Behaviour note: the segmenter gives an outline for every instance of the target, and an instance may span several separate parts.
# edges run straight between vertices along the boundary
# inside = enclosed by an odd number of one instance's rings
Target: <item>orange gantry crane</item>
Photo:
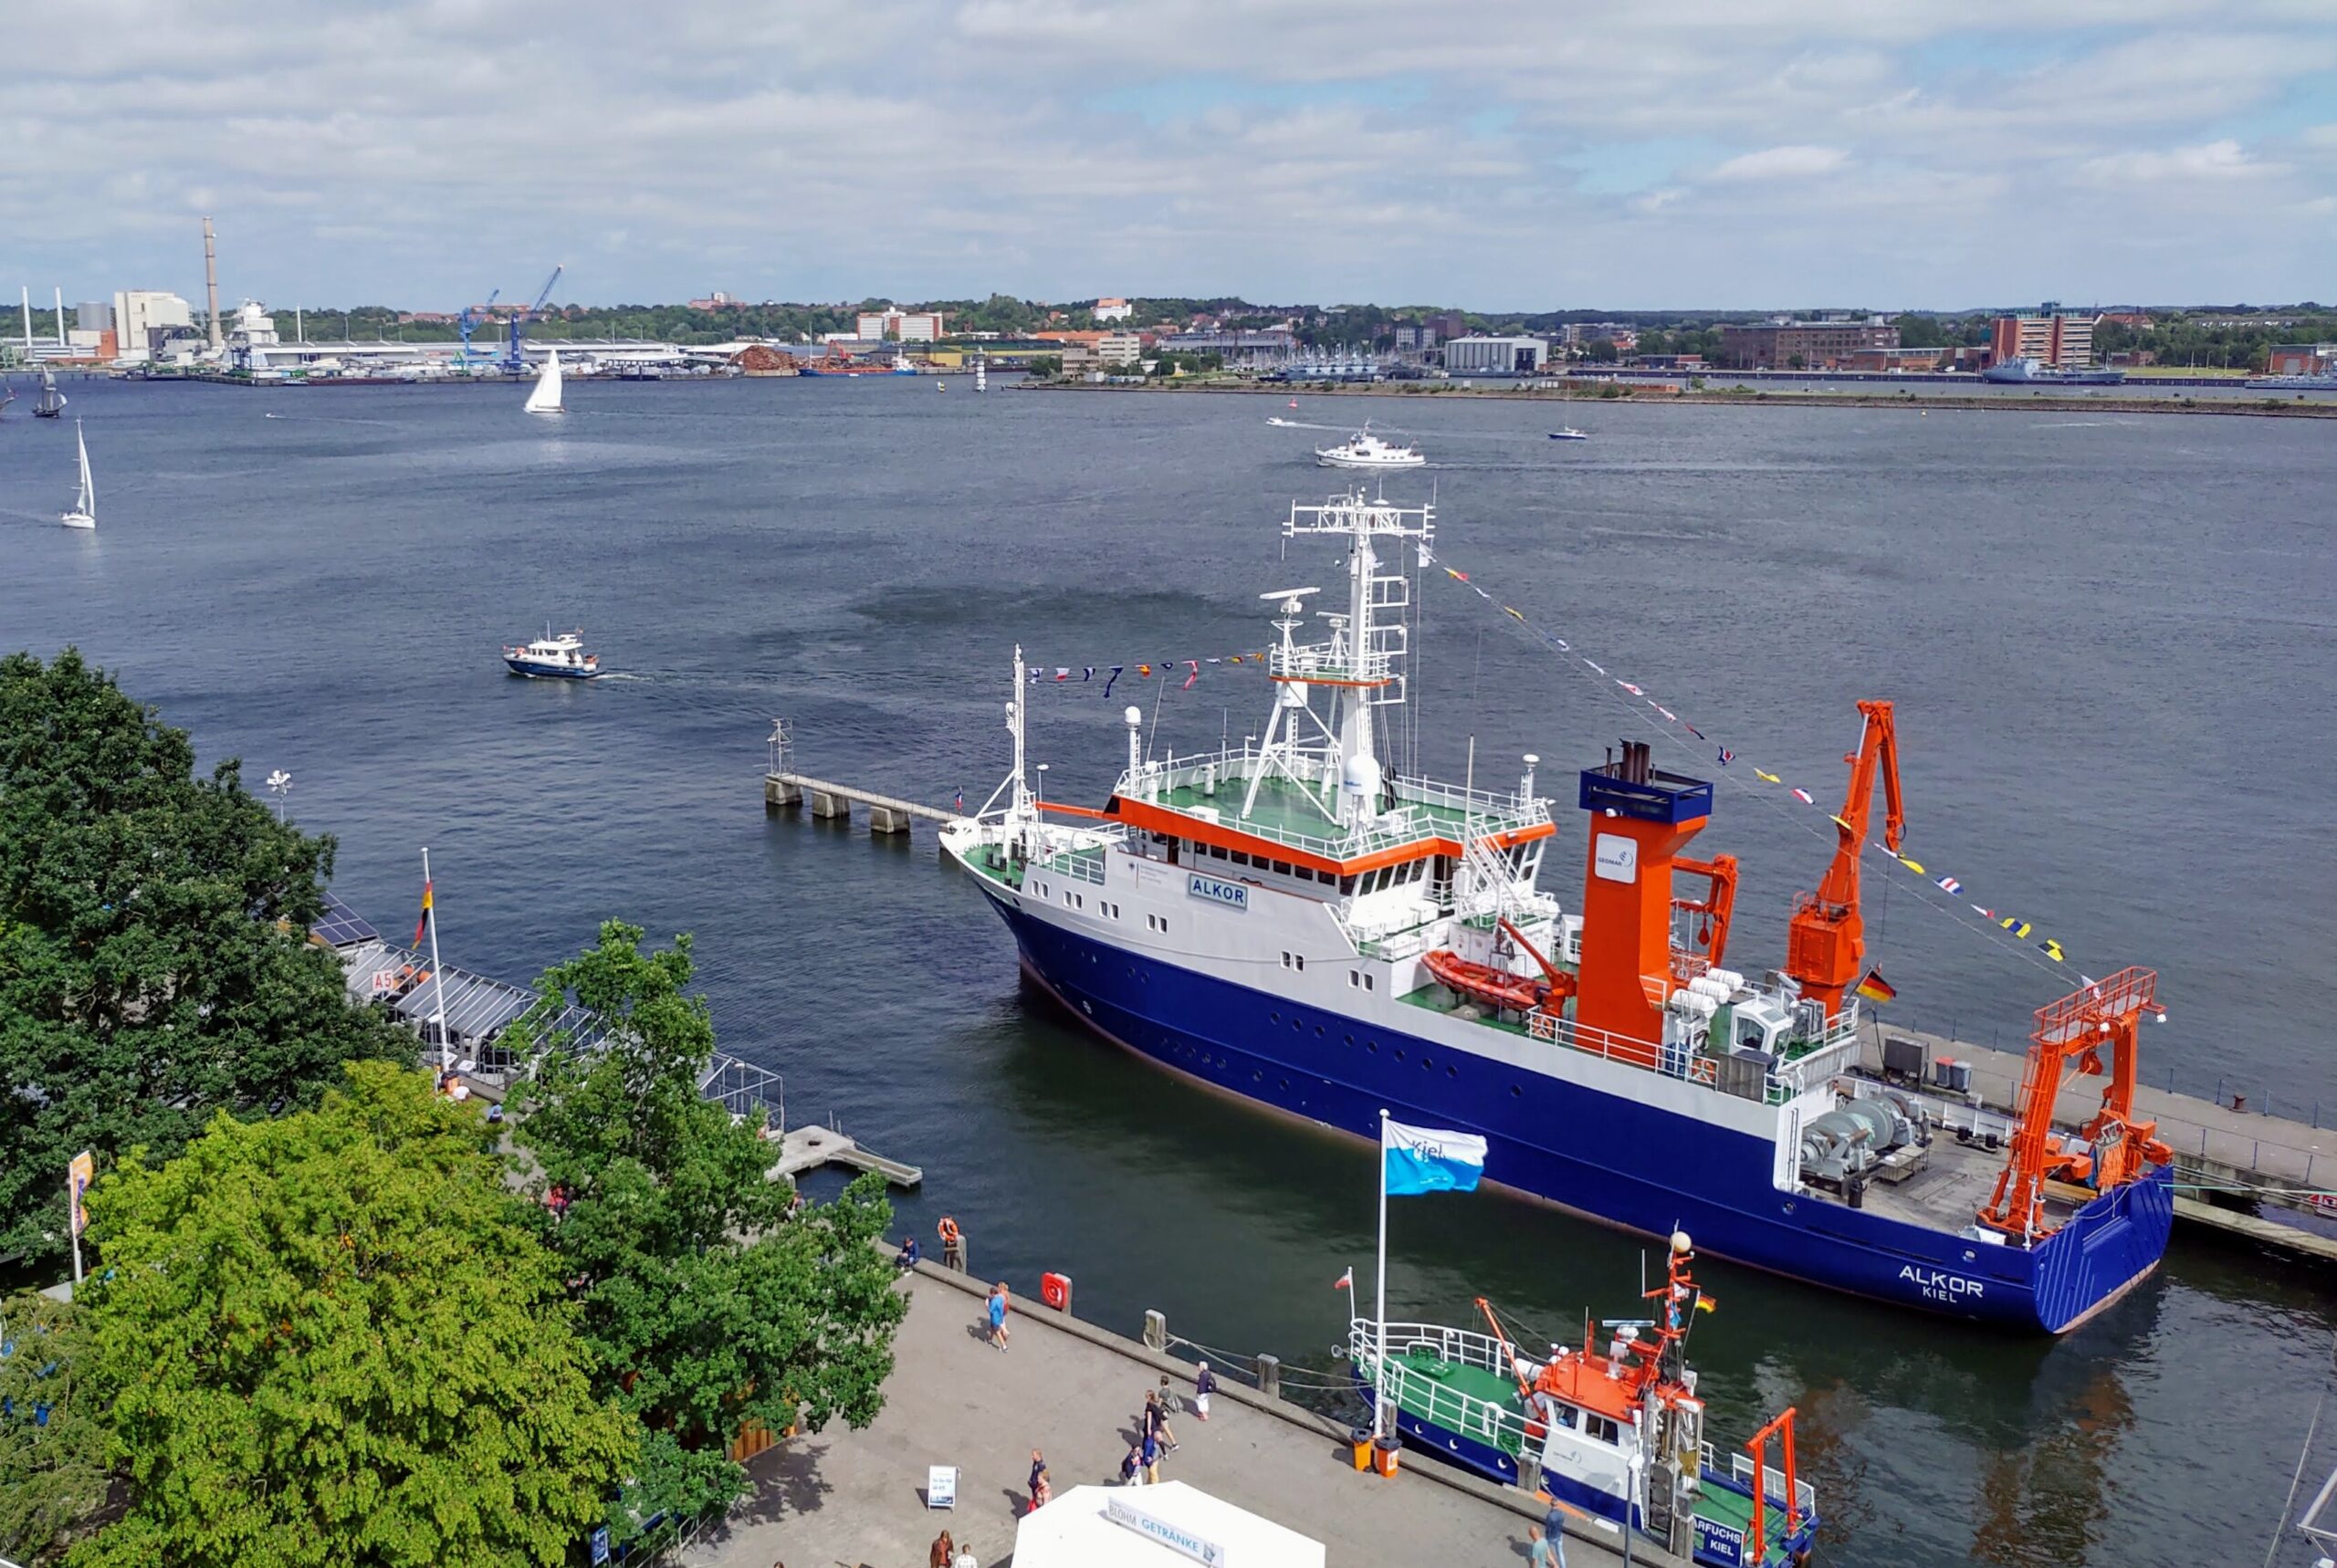
[[[1836,852],[1818,891],[1798,894],[1790,922],[1786,972],[1798,983],[1802,995],[1820,1000],[1829,1021],[1839,1014],[1845,992],[1860,980],[1864,950],[1860,906],[1860,859],[1866,840],[1877,773],[1881,775],[1888,805],[1883,842],[1895,855],[1905,830],[1892,703],[1870,699],[1858,703],[1864,722],[1859,749],[1843,758],[1852,768],[1842,810],[1833,820],[1839,832]]]
[[[2046,1183],[2059,1177],[2089,1178],[2102,1194],[2144,1175],[2146,1166],[2169,1164],[2172,1149],[2155,1137],[2155,1122],[2134,1119],[2139,1019],[2145,1012],[2163,1017],[2166,1009],[2155,999],[2156,971],[2133,966],[2037,1010],[2007,1161],[1987,1204],[1976,1214],[1979,1223],[2028,1245],[2055,1229],[2045,1219]],[[2072,1142],[2059,1139],[2052,1127],[2056,1103],[2070,1075],[2108,1075],[2099,1109]]]

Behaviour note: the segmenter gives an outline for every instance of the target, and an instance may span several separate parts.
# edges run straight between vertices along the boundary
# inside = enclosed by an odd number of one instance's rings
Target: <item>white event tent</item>
[[[1182,1568],[1196,1563],[1206,1568],[1325,1568],[1325,1545],[1178,1480],[1148,1487],[1080,1486],[1067,1490],[1019,1522],[1013,1556],[1016,1568]]]

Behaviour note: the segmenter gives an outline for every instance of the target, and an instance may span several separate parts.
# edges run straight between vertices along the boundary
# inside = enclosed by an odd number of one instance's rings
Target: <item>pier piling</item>
[[[1143,1343],[1147,1348],[1158,1353],[1166,1353],[1168,1339],[1164,1314],[1158,1311],[1148,1309],[1144,1315]]]

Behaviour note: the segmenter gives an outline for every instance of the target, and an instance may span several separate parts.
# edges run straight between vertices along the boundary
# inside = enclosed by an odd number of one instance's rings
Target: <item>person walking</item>
[[[1215,1380],[1207,1361],[1198,1363],[1195,1379],[1196,1392],[1193,1406],[1197,1417],[1205,1423],[1210,1419],[1210,1396],[1216,1386]]]
[[[1120,1467],[1120,1481],[1124,1486],[1139,1486],[1144,1484],[1144,1469],[1142,1458],[1138,1446],[1132,1444]]]
[[[1174,1450],[1178,1445],[1168,1426],[1166,1405],[1158,1391],[1148,1391],[1141,1420],[1145,1431],[1158,1438],[1164,1450]]]
[[[1565,1568],[1561,1531],[1546,1531],[1545,1527],[1538,1524],[1529,1524],[1529,1568]]]
[[[1003,1353],[1007,1350],[1009,1333],[1006,1322],[1009,1307],[1007,1284],[1001,1281],[993,1286],[987,1300],[987,1314],[990,1326],[990,1342]]]
[[[1052,1492],[1050,1474],[1041,1450],[1034,1448],[1032,1451],[1028,1489],[1030,1500],[1029,1511],[1034,1512],[1051,1499]]]
[[[944,1529],[931,1544],[928,1553],[928,1568],[950,1568],[955,1555],[955,1544],[948,1531]]]
[[[1139,1448],[1147,1485],[1159,1485],[1158,1467],[1162,1451],[1157,1433],[1148,1431],[1142,1438]]]

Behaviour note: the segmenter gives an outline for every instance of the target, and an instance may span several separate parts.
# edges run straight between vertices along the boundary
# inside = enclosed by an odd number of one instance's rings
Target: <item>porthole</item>
[[[1510,1088],[1509,1092],[1514,1098],[1522,1098],[1522,1086],[1514,1083]]]

